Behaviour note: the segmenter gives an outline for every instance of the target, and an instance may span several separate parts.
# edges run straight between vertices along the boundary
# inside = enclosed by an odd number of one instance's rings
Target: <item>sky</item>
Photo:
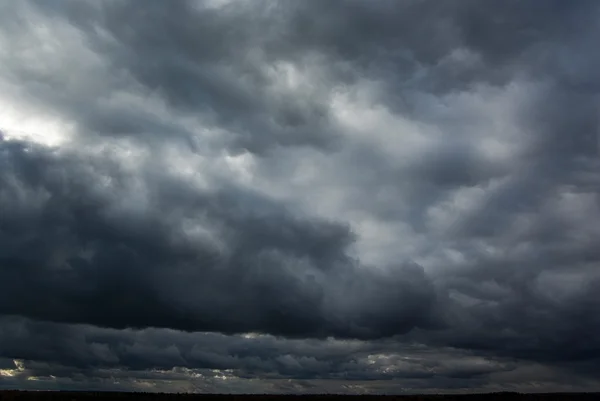
[[[101,0],[0,0],[0,388],[245,393],[405,393],[523,391],[600,391],[600,138],[598,134],[600,75],[600,2],[593,0]]]

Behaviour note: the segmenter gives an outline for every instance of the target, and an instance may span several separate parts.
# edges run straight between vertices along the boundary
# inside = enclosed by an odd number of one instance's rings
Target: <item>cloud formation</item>
[[[600,61],[595,50],[600,9],[596,1],[357,1],[148,0],[142,4],[128,0],[51,2],[0,2],[0,260],[0,387],[145,389],[162,391],[377,392],[508,390],[598,390],[600,300],[595,289],[600,283],[600,147],[598,137],[598,100]]]

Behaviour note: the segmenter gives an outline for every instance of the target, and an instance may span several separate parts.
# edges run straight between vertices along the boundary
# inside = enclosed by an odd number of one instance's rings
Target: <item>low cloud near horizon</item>
[[[600,75],[600,2],[589,0],[379,0],[116,0],[94,1],[0,0],[0,388],[249,393],[401,393],[505,391],[600,391],[600,141],[598,136]]]

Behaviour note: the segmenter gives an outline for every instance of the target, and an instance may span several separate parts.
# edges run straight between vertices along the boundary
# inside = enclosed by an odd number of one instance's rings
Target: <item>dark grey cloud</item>
[[[470,387],[495,392],[498,388],[523,390],[543,383],[559,390],[570,389],[576,382],[580,388],[593,388],[594,378],[576,375],[563,367],[543,368],[535,364],[507,358],[480,357],[473,352],[445,347],[437,348],[422,345],[387,341],[367,342],[328,340],[292,340],[267,336],[229,336],[213,333],[184,333],[166,329],[125,330],[100,329],[92,326],[57,325],[16,318],[3,318],[0,336],[3,345],[0,352],[6,356],[21,355],[14,363],[13,376],[3,378],[0,384],[30,381],[36,386],[60,389],[126,389],[153,391],[209,391],[244,392],[249,388],[264,392],[285,392],[287,388],[299,392],[325,392],[330,391],[354,393],[386,392],[434,392],[439,389],[462,391]],[[253,388],[258,377],[262,385]]]
[[[288,2],[243,2],[216,9],[203,2],[185,1],[168,2],[150,1],[142,8],[132,2],[112,2],[101,5],[68,1],[59,5],[34,2],[41,10],[60,20],[74,24],[76,31],[102,61],[92,64],[105,85],[86,82],[70,88],[68,74],[63,77],[48,71],[14,71],[27,84],[33,96],[45,98],[90,132],[106,135],[137,135],[147,141],[157,135],[165,138],[191,135],[188,129],[125,102],[112,88],[127,91],[138,96],[159,96],[171,111],[202,116],[203,120],[232,130],[233,148],[245,148],[258,153],[278,145],[311,145],[328,148],[339,145],[339,133],[332,124],[328,92],[332,86],[350,84],[366,77],[386,83],[391,108],[415,109],[413,94],[423,91],[447,92],[482,83],[505,84],[521,71],[527,74],[561,73],[572,80],[573,76],[552,53],[574,42],[572,31],[596,4],[580,0],[577,5],[538,1],[495,4],[457,1],[446,2],[410,1],[400,5],[388,2],[335,1],[322,4],[311,2],[295,5]],[[294,83],[295,71],[306,74],[300,83]],[[560,71],[547,70],[545,63],[559,64]],[[436,23],[421,23],[425,18]],[[68,95],[56,95],[66,90]]]
[[[369,270],[347,256],[344,250],[353,238],[347,227],[334,223],[291,216],[278,204],[239,188],[226,188],[211,193],[191,190],[186,183],[158,173],[142,183],[152,207],[144,212],[139,204],[123,210],[118,203],[130,195],[131,182],[143,176],[128,177],[108,160],[81,159],[14,142],[2,142],[2,208],[7,212],[0,221],[2,240],[2,313],[62,322],[89,323],[118,328],[151,326],[203,331],[215,330],[230,333],[255,331],[294,336],[380,337],[405,332],[415,326],[428,325],[436,305],[436,292],[420,266],[408,265],[386,272]],[[208,231],[204,238],[186,237],[179,224],[186,218],[195,229]]]
[[[292,340],[267,336],[229,336],[207,333],[186,333],[162,329],[147,329],[142,331],[101,329],[89,326],[58,325],[13,318],[3,318],[2,343],[13,345],[1,348],[2,355],[11,356],[19,355],[22,359],[16,360],[17,369],[23,376],[46,377],[53,375],[66,378],[79,375],[91,379],[115,375],[120,377],[161,380],[161,375],[181,375],[181,379],[194,380],[194,374],[207,377],[225,375],[238,380],[250,380],[254,379],[306,381],[307,385],[316,380],[340,380],[376,383],[401,379],[424,383],[429,380],[440,381],[451,379],[479,382],[488,374],[513,370],[516,364],[508,360],[483,359],[458,350],[440,349],[435,352],[423,346],[390,342],[366,342],[330,340]],[[40,347],[42,341],[47,347]]]
[[[147,389],[155,391],[366,392],[574,389],[598,389],[600,320],[596,317],[600,231],[600,173],[598,118],[600,6],[594,0],[468,1],[193,1],[31,1],[0,3],[0,225],[0,381],[1,387]]]

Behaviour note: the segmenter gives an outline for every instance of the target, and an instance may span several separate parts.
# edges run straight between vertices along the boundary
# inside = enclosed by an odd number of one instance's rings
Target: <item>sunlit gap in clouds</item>
[[[59,147],[64,145],[74,138],[74,124],[68,122],[63,119],[53,116],[45,115],[34,109],[29,109],[23,106],[16,104],[5,98],[0,94],[0,131],[5,140],[19,140],[51,147]]]

